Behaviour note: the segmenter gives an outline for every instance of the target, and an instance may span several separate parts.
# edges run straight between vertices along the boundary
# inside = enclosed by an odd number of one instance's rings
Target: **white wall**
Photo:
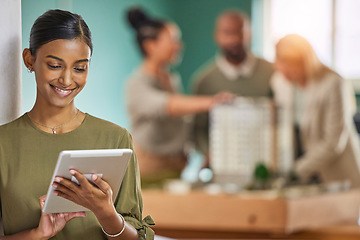
[[[16,118],[20,115],[21,91],[21,0],[0,0],[0,79],[0,125]],[[3,234],[2,222],[0,217],[0,236]]]
[[[16,118],[20,115],[21,107],[21,0],[0,0],[0,78],[0,125],[10,121]]]

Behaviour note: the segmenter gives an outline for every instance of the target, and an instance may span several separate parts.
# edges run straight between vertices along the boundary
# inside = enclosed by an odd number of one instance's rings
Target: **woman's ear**
[[[33,70],[33,66],[35,61],[34,55],[33,57],[30,51],[30,49],[26,48],[25,48],[23,52],[23,60],[26,67],[27,69],[28,67],[29,71],[32,71]]]
[[[155,45],[155,41],[151,39],[148,39],[144,41],[143,44],[143,48],[146,53],[147,56],[152,54],[154,51]]]

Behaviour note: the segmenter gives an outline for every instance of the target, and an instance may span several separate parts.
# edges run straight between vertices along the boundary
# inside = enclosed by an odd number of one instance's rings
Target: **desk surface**
[[[150,214],[156,222],[155,231],[165,236],[174,237],[201,238],[206,237],[237,238],[241,237],[252,238],[280,238],[309,239],[306,237],[319,235],[324,236],[328,233],[333,232],[328,236],[338,236],[334,233],[342,233],[342,239],[353,239],[352,237],[360,239],[360,231],[356,225],[359,213],[360,199],[360,190],[354,190],[346,192],[330,194],[325,194],[308,197],[292,199],[287,199],[279,197],[266,197],[259,195],[230,195],[224,194],[210,195],[200,191],[193,191],[185,195],[178,195],[156,190],[143,190],[144,204],[144,215]],[[346,227],[338,225],[348,224]],[[348,238],[343,238],[346,234]]]

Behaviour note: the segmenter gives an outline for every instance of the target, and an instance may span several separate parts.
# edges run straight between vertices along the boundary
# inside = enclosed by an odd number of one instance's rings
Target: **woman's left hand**
[[[96,215],[107,210],[113,210],[114,206],[113,205],[112,196],[113,198],[113,192],[111,188],[108,183],[103,180],[94,173],[91,178],[93,182],[96,186],[90,183],[84,175],[77,171],[72,169],[70,173],[76,178],[80,185],[67,179],[60,177],[56,177],[53,186],[57,190],[53,193],[55,194],[87,208],[92,211]]]

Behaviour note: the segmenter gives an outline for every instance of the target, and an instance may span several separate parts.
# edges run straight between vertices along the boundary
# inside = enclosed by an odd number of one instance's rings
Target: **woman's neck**
[[[306,88],[307,83],[307,79],[305,78],[299,78],[297,82],[298,86],[302,88]]]
[[[33,107],[29,113],[33,116],[35,116],[43,119],[44,120],[48,120],[56,118],[67,118],[67,116],[73,116],[75,112],[76,113],[77,109],[74,103],[73,102],[68,105],[64,107],[59,107],[51,105],[47,103],[43,103],[37,99],[34,106]]]
[[[168,91],[168,92],[172,92],[174,91],[169,75],[170,77],[169,71],[166,66],[155,61],[151,61],[150,59],[146,60],[145,60],[143,64],[143,68],[147,74],[155,78],[160,85],[162,89]]]
[[[54,133],[64,133],[69,132],[75,129],[80,126],[83,121],[85,117],[85,114],[81,112],[77,109],[73,103],[69,104],[68,106],[64,107],[49,106],[48,104],[42,104],[37,100],[34,107],[27,113],[32,122],[39,128],[45,132]]]
[[[153,76],[158,76],[162,74],[162,73],[167,71],[165,66],[159,62],[151,59],[145,59],[142,65],[144,70],[149,74]]]

